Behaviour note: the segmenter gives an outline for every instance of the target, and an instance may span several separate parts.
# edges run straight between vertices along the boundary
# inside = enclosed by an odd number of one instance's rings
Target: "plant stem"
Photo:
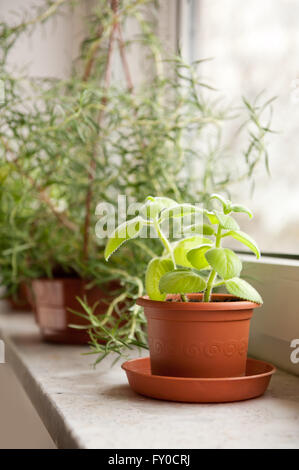
[[[114,298],[112,302],[110,303],[108,308],[104,316],[103,320],[99,322],[100,326],[104,326],[107,322],[111,316],[114,310],[115,306],[119,303],[124,301],[127,297],[127,293],[126,292],[122,292],[118,297]]]
[[[164,246],[170,255],[173,262],[174,268],[175,269],[176,269],[176,265],[174,256],[172,248],[169,242],[163,233],[160,227],[159,223],[157,219],[154,219],[154,226],[161,241]]]
[[[211,270],[207,283],[206,289],[205,289],[203,297],[203,302],[210,302],[213,286],[214,281],[217,274],[215,270]],[[218,229],[216,236],[216,240],[215,245],[216,249],[221,247],[221,228],[219,224]]]
[[[216,248],[220,248],[221,246],[221,230],[222,230],[220,226],[218,226],[218,230],[216,236],[216,241],[215,246]]]
[[[181,294],[182,301],[184,302],[188,302],[188,298],[187,298],[186,294]]]
[[[90,54],[86,65],[82,79],[85,83],[89,79],[92,69],[95,60],[95,56],[97,52],[103,32],[103,28],[101,24],[98,30],[97,35],[97,39],[93,44],[91,48]]]
[[[206,289],[205,289],[203,298],[203,302],[210,302],[211,295],[213,286],[213,283],[217,273],[216,272],[215,270],[212,270],[209,276]]]
[[[225,281],[220,281],[216,283],[212,286],[215,287],[219,287],[225,284]]]
[[[133,339],[135,335],[136,325],[136,321],[139,307],[135,304],[133,309],[132,316],[132,323],[130,329],[130,330],[128,337],[129,339]],[[143,287],[142,283],[139,283],[138,288],[138,297],[140,297],[142,295],[143,291]]]
[[[127,59],[126,54],[125,46],[122,34],[122,31],[120,23],[117,24],[118,34],[118,38],[119,50],[124,72],[126,77],[127,85],[130,94],[133,90],[133,83]]]
[[[90,162],[88,180],[89,178],[89,185],[86,197],[85,204],[85,218],[83,232],[83,259],[86,263],[88,257],[89,239],[89,234],[91,214],[90,215],[93,190],[92,186],[95,177],[96,165],[96,145],[95,145],[92,157]],[[107,56],[104,75],[104,88],[105,92],[103,96],[101,101],[101,105],[105,108],[107,101],[107,92],[109,88],[110,84],[111,76],[111,62],[113,50],[113,45],[118,22],[117,16],[118,0],[111,0],[110,4],[114,14],[114,20],[112,25],[110,34],[109,39]],[[100,128],[103,115],[103,109],[101,109],[98,118],[97,122]]]

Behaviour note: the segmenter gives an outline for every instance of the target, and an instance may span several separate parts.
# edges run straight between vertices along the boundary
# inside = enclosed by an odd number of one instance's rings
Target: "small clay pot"
[[[18,311],[23,312],[27,312],[32,310],[32,297],[30,289],[30,287],[27,282],[23,281],[19,285],[17,292],[15,296],[11,296],[7,298],[8,302],[9,302],[12,309]]]
[[[157,375],[177,377],[216,377],[239,377],[245,375],[250,321],[254,309],[260,305],[248,301],[238,300],[233,296],[222,294],[213,294],[211,303],[201,302],[202,294],[189,294],[188,298],[193,301],[198,298],[199,302],[179,302],[179,296],[169,296],[167,301],[154,301],[144,297],[139,298],[137,303],[143,307],[147,320],[151,367],[152,374]]]
[[[32,285],[36,308],[36,318],[44,341],[68,344],[87,344],[90,339],[86,330],[80,330],[69,327],[70,324],[79,325],[87,325],[89,322],[83,318],[69,311],[69,309],[84,313],[84,311],[76,297],[85,298],[91,307],[97,302],[99,302],[95,311],[96,315],[105,314],[107,307],[107,302],[109,298],[109,290],[105,292],[97,286],[90,289],[86,288],[87,282],[81,279],[71,278],[57,278],[55,279],[37,279],[32,281]],[[117,287],[109,283],[110,289]]]

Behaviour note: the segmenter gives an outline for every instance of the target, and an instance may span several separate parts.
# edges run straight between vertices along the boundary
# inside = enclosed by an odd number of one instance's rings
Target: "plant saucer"
[[[245,376],[239,377],[211,378],[192,378],[160,376],[151,374],[150,361],[150,357],[129,360],[121,365],[126,372],[127,376],[131,388],[136,392],[142,395],[156,399],[172,401],[196,403],[212,403],[231,402],[245,400],[257,397],[263,395],[269,384],[272,375],[277,370],[272,364],[262,361],[249,358],[247,359]]]

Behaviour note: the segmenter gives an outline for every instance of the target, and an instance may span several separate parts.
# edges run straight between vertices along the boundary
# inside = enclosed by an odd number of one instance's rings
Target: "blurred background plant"
[[[8,61],[10,51],[25,33],[29,34],[39,25],[58,15],[68,15],[71,8],[77,8],[77,2],[68,0],[45,1],[37,10],[24,11],[22,20],[13,25],[4,22],[0,23],[1,79],[5,84],[5,101],[0,107],[0,180],[1,281],[9,294],[16,292],[21,282],[42,277],[76,276],[100,285],[116,278],[121,285],[103,317],[94,316],[94,307],[81,300],[90,323],[91,353],[98,353],[98,361],[111,351],[121,353],[126,346],[135,345],[146,346],[143,311],[134,302],[143,292],[143,274],[145,265],[156,249],[155,239],[146,251],[138,240],[115,257],[112,264],[107,265],[103,257],[104,240],[96,239],[94,228],[96,221],[95,208],[101,200],[115,205],[119,194],[126,195],[128,202],[143,201],[149,194],[172,197],[181,202],[207,202],[211,192],[228,193],[233,183],[252,178],[259,163],[269,164],[264,138],[270,130],[271,102],[261,96],[253,104],[244,99],[241,106],[233,106],[219,99],[219,95],[200,74],[201,60],[189,65],[177,54],[165,50],[154,31],[160,6],[152,0],[98,0],[86,20],[86,35],[68,78],[35,78],[11,67]],[[131,63],[134,59],[134,47],[140,47],[148,68],[143,79],[135,83]],[[230,145],[226,144],[225,129],[233,123],[236,131]],[[245,148],[236,151],[237,142],[244,142],[244,135],[247,139]],[[127,38],[125,32],[133,25],[134,37]],[[120,70],[115,67],[114,55],[119,56]]]

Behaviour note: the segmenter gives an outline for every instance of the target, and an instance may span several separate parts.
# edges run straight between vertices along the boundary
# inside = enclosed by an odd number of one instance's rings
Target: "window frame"
[[[299,377],[299,363],[294,364],[291,359],[292,349],[291,342],[299,337],[299,309],[296,294],[299,289],[299,255],[279,253],[262,253],[261,260],[256,260],[255,256],[243,251],[239,251],[243,262],[242,277],[248,277],[250,281],[257,289],[263,297],[264,305],[255,311],[251,324],[251,330],[249,346],[249,355],[272,362],[281,368]],[[176,29],[178,49],[184,59],[191,62],[197,59],[192,44],[196,44],[196,32],[192,25],[195,18],[199,18],[200,0],[176,0],[177,4],[176,13]]]

